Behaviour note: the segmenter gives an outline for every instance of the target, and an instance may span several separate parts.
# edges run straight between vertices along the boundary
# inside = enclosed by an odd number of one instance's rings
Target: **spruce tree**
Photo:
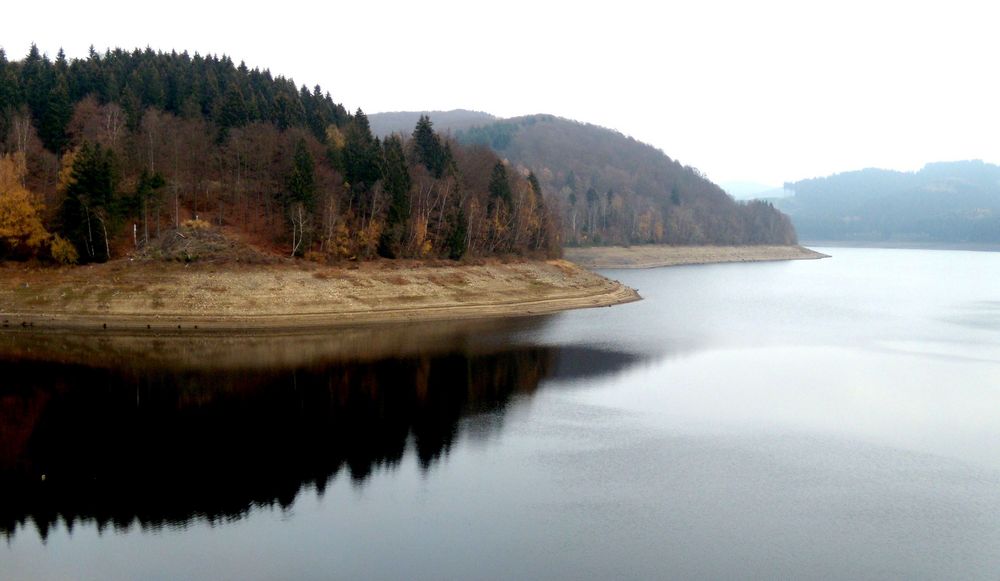
[[[226,94],[220,103],[219,110],[215,115],[219,129],[219,134],[218,139],[221,144],[228,136],[228,131],[233,128],[241,127],[247,124],[249,117],[245,100],[238,86],[233,82],[227,89]]]
[[[292,256],[304,253],[309,248],[312,231],[311,225],[312,217],[315,212],[317,187],[315,178],[313,158],[307,147],[305,140],[301,139],[297,142],[292,171],[287,180],[287,193],[285,199],[285,208],[286,214],[292,226]]]
[[[16,69],[7,60],[5,52],[0,47],[0,141],[8,134],[11,121],[10,114],[16,109],[20,102],[19,93],[19,88],[20,84],[16,74]]]
[[[445,168],[445,153],[438,135],[434,132],[432,123],[427,115],[421,115],[412,134],[418,159],[436,178],[440,178]]]
[[[61,153],[69,142],[66,132],[67,127],[72,117],[73,109],[70,99],[68,87],[64,76],[59,74],[48,98],[47,104],[40,119],[39,136],[47,148],[56,153]]]
[[[542,203],[542,192],[541,187],[539,181],[533,171],[530,171],[528,177],[529,186],[530,185],[538,203]]]
[[[498,202],[505,204],[508,208],[512,206],[512,192],[507,173],[506,168],[502,161],[497,161],[492,171],[488,188],[490,198],[491,206],[493,206]]]
[[[315,211],[316,201],[316,192],[317,188],[315,176],[315,163],[304,139],[300,139],[296,145],[292,171],[287,180],[287,190],[286,207],[296,203],[300,203],[311,212]]]
[[[466,217],[464,211],[461,206],[457,206],[453,212],[449,215],[449,223],[447,243],[449,257],[453,260],[458,260],[462,258],[467,250],[467,236],[468,232],[466,222]]]
[[[110,259],[110,238],[114,234],[123,209],[117,196],[118,178],[118,167],[113,151],[85,142],[74,158],[71,175],[60,210],[61,231],[75,246],[82,262],[103,261]]]
[[[410,215],[410,202],[409,193],[411,182],[401,140],[396,134],[386,139],[382,147],[381,171],[383,186],[390,199],[386,222],[379,240],[379,254],[385,257],[394,258],[402,253],[406,230]]]
[[[345,136],[345,144],[342,159],[344,177],[354,191],[366,191],[379,179],[380,175],[378,160],[381,153],[371,132],[368,120],[363,111],[359,108],[347,129]]]

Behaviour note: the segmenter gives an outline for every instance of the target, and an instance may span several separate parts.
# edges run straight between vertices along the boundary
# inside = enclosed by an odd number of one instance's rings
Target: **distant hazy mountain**
[[[719,184],[721,188],[736,199],[752,199],[762,197],[761,193],[782,189],[780,187],[772,185],[767,185],[756,182],[748,181],[730,181],[728,182],[723,182]]]
[[[720,186],[723,190],[737,200],[771,200],[791,196],[793,193],[779,186],[767,185],[755,182],[747,181],[731,181],[721,183]]]
[[[474,126],[491,123],[499,119],[495,116],[482,112],[460,109],[446,111],[414,111],[377,113],[368,116],[371,130],[374,135],[381,137],[394,133],[411,134],[421,115],[426,115],[432,119],[436,131],[443,132],[454,132]]]
[[[785,188],[794,191],[794,197],[774,201],[776,206],[790,215],[801,238],[808,240],[835,240],[869,242],[893,242],[998,243],[1000,239],[1000,166],[976,160],[932,163],[915,172],[867,169],[786,184]]]

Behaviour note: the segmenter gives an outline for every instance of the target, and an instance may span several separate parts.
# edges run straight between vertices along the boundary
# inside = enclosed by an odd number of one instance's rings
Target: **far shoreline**
[[[743,262],[761,262],[795,260],[811,260],[825,258],[830,256],[799,245],[685,246],[655,245],[637,245],[628,247],[615,246],[611,247],[581,247],[565,248],[564,253],[566,259],[589,269],[642,269],[689,265],[698,265]]]
[[[815,240],[803,242],[809,246],[827,248],[858,248],[881,249],[916,250],[966,251],[977,252],[1000,252],[1000,243],[947,242],[890,241]]]

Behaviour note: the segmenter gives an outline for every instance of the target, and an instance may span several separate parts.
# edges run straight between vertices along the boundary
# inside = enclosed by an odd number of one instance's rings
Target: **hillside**
[[[671,159],[658,149],[609,129],[548,115],[535,115],[501,120],[469,128],[449,127],[447,118],[431,118],[438,130],[454,130],[459,143],[487,145],[524,174],[534,172],[544,192],[558,203],[563,243],[573,245],[638,244],[642,243],[693,244],[793,244],[797,237],[787,218],[765,201],[737,202],[696,170]]]
[[[837,241],[886,242],[1000,243],[1000,166],[977,161],[929,163],[916,173],[876,169],[867,169],[786,184],[785,188],[794,191],[794,197],[774,201],[776,206],[790,215],[799,233],[804,239]]]
[[[329,261],[376,258],[452,258],[506,255],[555,258],[560,252],[557,218],[547,207],[537,182],[510,170],[489,148],[462,145],[436,132],[426,117],[415,116],[406,132],[381,139],[374,135],[362,109],[350,114],[318,86],[311,89],[265,70],[251,69],[225,56],[115,49],[71,61],[60,51],[54,61],[34,47],[21,61],[10,61],[0,53],[0,261],[39,257],[66,263],[102,262],[142,252],[181,235],[184,225],[202,229],[214,227],[267,253]]]

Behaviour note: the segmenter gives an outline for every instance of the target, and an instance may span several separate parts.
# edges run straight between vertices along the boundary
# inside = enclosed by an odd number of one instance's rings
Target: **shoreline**
[[[798,245],[792,246],[765,245],[757,246],[680,246],[658,245],[637,245],[629,247],[591,247],[567,248],[564,252],[566,259],[589,269],[641,269],[688,265],[698,265],[743,262],[763,262],[793,260],[807,260],[829,258],[828,255]]]
[[[990,252],[1000,252],[1000,243],[945,242],[889,241],[864,241],[842,240],[810,240],[805,242],[810,246],[829,248],[858,248],[881,249],[924,250]]]
[[[609,306],[642,300],[633,289],[561,259],[473,265],[429,265],[417,263],[361,263],[338,268],[308,264],[289,266],[259,266],[199,264],[188,267],[179,264],[114,262],[100,265],[57,269],[18,269],[9,265],[0,270],[4,280],[0,285],[0,328],[197,333],[254,331],[282,332],[390,323],[481,319],[542,315],[572,309]]]

